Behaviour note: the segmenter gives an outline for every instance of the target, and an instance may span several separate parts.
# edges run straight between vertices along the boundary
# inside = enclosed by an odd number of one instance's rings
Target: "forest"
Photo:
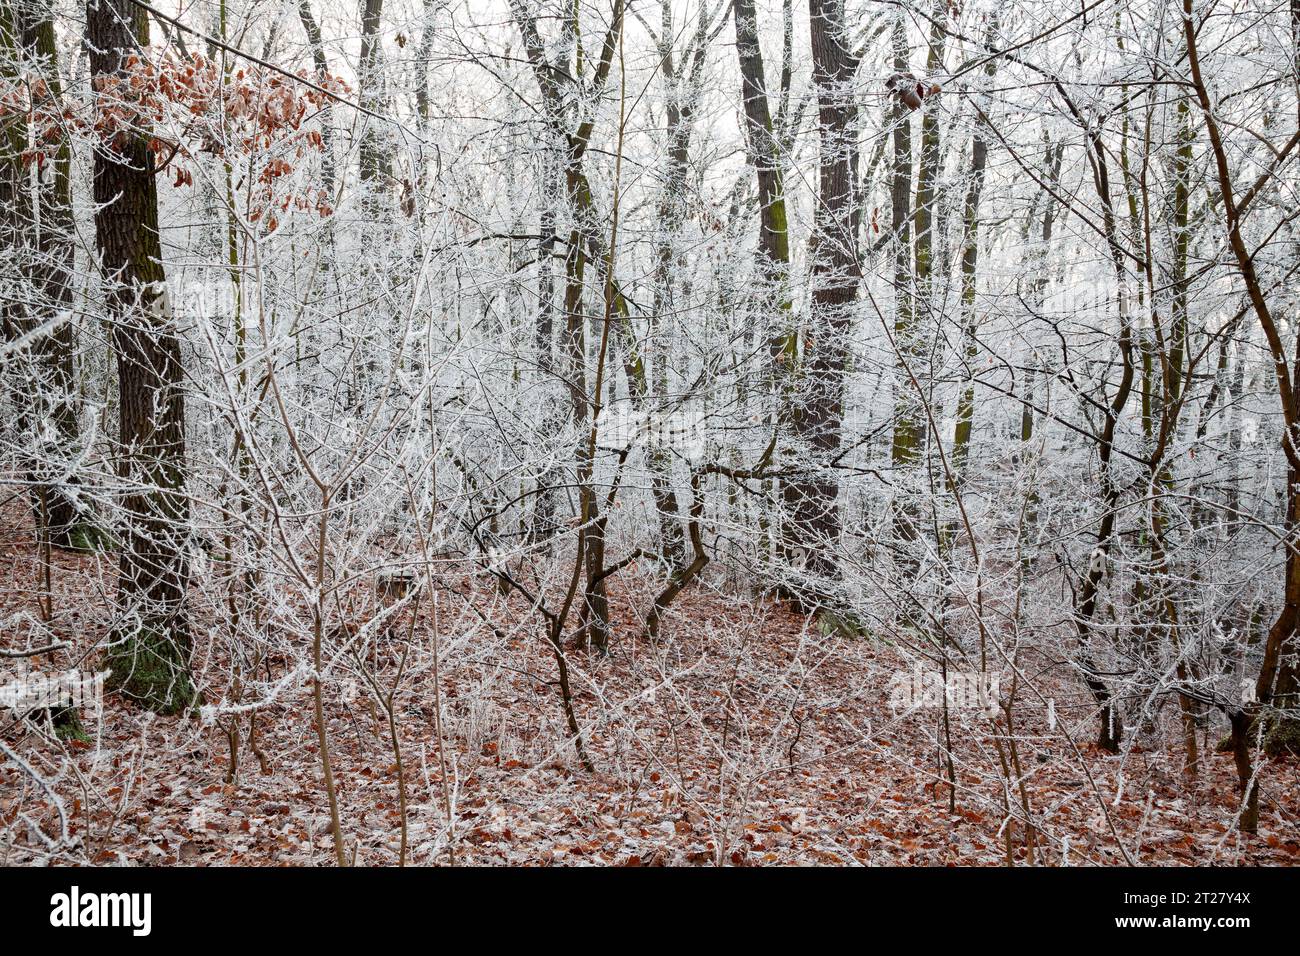
[[[855,866],[1292,865],[1300,852],[1300,0],[0,0],[0,866]]]

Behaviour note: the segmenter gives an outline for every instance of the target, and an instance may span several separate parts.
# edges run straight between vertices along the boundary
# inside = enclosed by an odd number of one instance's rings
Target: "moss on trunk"
[[[51,719],[56,737],[62,741],[75,740],[90,742],[91,738],[80,719],[77,709],[72,707],[62,707],[51,712]]]
[[[111,672],[105,682],[105,689],[116,692],[160,714],[169,715],[179,713],[195,702],[196,694],[189,675],[187,656],[181,644],[164,634],[147,628],[119,637],[110,648],[104,662]]]

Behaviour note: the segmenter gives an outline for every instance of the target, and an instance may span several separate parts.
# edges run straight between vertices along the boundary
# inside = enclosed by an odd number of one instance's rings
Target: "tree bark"
[[[742,79],[742,96],[751,160],[755,166],[760,210],[759,252],[768,299],[787,317],[790,306],[787,286],[789,263],[788,226],[782,172],[766,88],[763,58],[759,44],[754,0],[736,0],[733,9],[739,63]],[[788,367],[794,362],[795,341],[792,329],[779,327],[768,341],[773,361]]]
[[[895,380],[895,418],[890,460],[896,475],[895,534],[904,546],[918,535],[915,508],[902,481],[919,459],[920,429],[916,408],[919,397],[913,394],[904,365],[912,363],[919,353],[913,292],[912,255],[913,226],[911,200],[913,165],[910,108],[898,97],[893,97],[888,121],[892,128],[891,221],[894,262],[893,280],[895,297],[894,346],[897,353]],[[908,73],[910,60],[905,21],[901,12],[896,15],[893,33],[894,71]]]
[[[364,0],[361,25],[362,29],[360,59],[358,71],[359,103],[369,110],[378,112],[382,99],[383,78],[380,72],[381,48],[379,33],[383,11],[383,0]],[[387,190],[391,172],[391,162],[375,126],[379,121],[372,116],[363,115],[360,120],[364,127],[359,150],[359,173],[362,184],[375,193]]]
[[[977,333],[978,327],[978,310],[976,305],[979,240],[979,207],[984,182],[988,150],[983,120],[977,122],[971,145],[970,181],[965,199],[960,298],[966,321],[964,351],[966,381],[958,401],[953,443],[952,468],[955,482],[959,487],[965,473],[972,433],[975,404],[975,380],[974,365],[978,355]]]
[[[94,147],[95,228],[108,315],[112,322],[118,369],[120,420],[119,478],[124,488],[119,571],[118,621],[108,654],[111,686],[158,712],[175,713],[191,703],[194,695],[188,669],[190,638],[186,603],[189,506],[185,493],[185,411],[181,350],[167,294],[159,236],[154,157],[147,146],[147,130],[137,128],[106,137]],[[127,58],[148,43],[148,24],[143,11],[128,0],[88,0],[87,33],[91,70],[97,89],[109,78],[124,75]]]
[[[850,85],[857,66],[846,40],[843,0],[810,0],[810,25],[814,80],[818,100],[819,185],[812,241],[812,301],[800,372],[803,403],[793,418],[795,432],[811,451],[810,468],[785,484],[784,497],[797,542],[809,552],[808,570],[826,579],[836,575],[839,530],[838,483],[830,466],[841,440],[844,398],[844,382],[853,306],[856,300],[859,265],[857,242],[859,209],[855,195],[858,159],[855,131],[856,110]]]
[[[94,514],[73,490],[79,483],[75,463],[82,450],[72,314],[74,248],[70,177],[71,148],[66,136],[53,143],[33,142],[40,159],[24,160],[30,134],[21,116],[11,114],[0,142],[0,234],[0,245],[8,249],[22,293],[7,300],[0,313],[6,341],[28,343],[10,360],[23,369],[23,386],[12,391],[17,430],[26,453],[24,467],[32,509],[39,531],[53,546],[73,550],[90,550],[105,542]],[[6,1],[0,5],[0,53],[7,69],[21,63],[46,83],[43,92],[32,86],[33,106],[38,114],[60,118],[63,108],[52,15],[48,5],[39,8]]]

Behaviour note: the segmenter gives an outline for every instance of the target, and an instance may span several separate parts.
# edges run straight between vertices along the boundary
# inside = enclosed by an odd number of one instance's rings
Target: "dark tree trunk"
[[[794,538],[810,552],[808,570],[827,578],[836,574],[839,530],[838,485],[830,466],[840,443],[849,334],[858,276],[857,223],[858,209],[854,194],[858,163],[854,124],[856,112],[850,85],[857,66],[846,45],[843,0],[810,0],[810,23],[814,81],[817,90],[820,146],[819,189],[812,243],[812,303],[800,372],[803,404],[794,418],[795,431],[811,450],[811,469],[785,485],[784,496],[794,527]]]
[[[44,148],[42,159],[34,164],[22,161],[29,134],[22,119],[13,115],[6,123],[0,160],[0,203],[3,233],[0,245],[8,249],[23,295],[6,303],[1,314],[6,340],[29,340],[13,359],[22,383],[11,395],[16,413],[15,424],[26,453],[24,470],[37,527],[54,547],[89,551],[103,541],[92,512],[71,490],[79,483],[73,465],[81,449],[73,324],[71,319],[74,246],[70,180],[70,146],[66,138]],[[45,92],[33,103],[41,112],[59,116],[63,110],[52,17],[48,10],[5,2],[0,13],[0,49],[13,66],[20,62],[47,82]]]
[[[895,297],[894,343],[898,361],[896,373],[895,419],[891,450],[891,463],[900,480],[904,478],[919,460],[920,438],[918,400],[909,377],[918,353],[912,269],[912,227],[911,188],[913,165],[910,108],[900,97],[893,97],[889,120],[893,135],[891,198],[892,239],[894,246],[894,270],[893,277]],[[904,481],[899,480],[895,505],[895,532],[903,548],[917,537],[916,505],[911,500]],[[905,22],[900,12],[895,22],[893,33],[894,71],[908,73],[910,59]],[[904,554],[904,564],[911,564],[910,558]]]
[[[787,221],[781,168],[766,88],[764,65],[758,38],[757,21],[754,0],[736,0],[733,7],[739,64],[742,77],[742,96],[751,157],[756,169],[760,215],[759,249],[772,301],[788,309],[788,293],[784,288],[785,274],[789,264]],[[775,358],[790,360],[789,330],[779,329],[769,342]]]
[[[552,137],[545,145],[538,164],[542,181],[542,209],[539,217],[538,270],[538,310],[535,334],[536,360],[544,395],[548,397],[543,417],[544,434],[554,434],[562,430],[565,418],[562,402],[549,400],[553,396],[558,398],[558,386],[555,363],[555,275],[554,262],[558,240],[559,170],[562,158],[562,148],[554,139],[554,131],[548,130]],[[553,462],[537,477],[535,506],[529,532],[531,541],[537,542],[548,540],[562,529],[557,519],[559,504],[558,488],[563,482],[563,466]]]
[[[936,218],[939,179],[942,171],[940,115],[937,105],[923,110],[916,193],[915,224],[915,265],[918,294],[928,309],[930,302],[931,281],[935,271],[935,238],[943,232]],[[927,75],[934,76],[942,73],[947,34],[945,23],[947,8],[946,0],[937,0],[932,7],[932,18],[927,57]]]
[[[382,102],[382,78],[379,67],[381,58],[380,39],[380,28],[383,11],[383,0],[364,0],[360,60],[358,75],[360,105],[377,113]],[[380,136],[379,121],[372,116],[362,116],[360,120],[364,128],[359,150],[359,170],[362,183],[368,184],[372,192],[384,191],[391,176],[391,162]]]
[[[770,108],[754,0],[737,0],[732,5],[748,153],[755,172],[760,215],[757,265],[756,326],[766,338],[768,361],[763,383],[769,395],[768,422],[780,441],[780,456],[783,461],[798,461],[798,453],[786,438],[792,437],[793,421],[800,413],[793,387],[798,357],[798,336],[794,321],[789,282],[790,264],[787,211],[784,193],[781,147]],[[784,491],[776,501],[775,553],[792,566],[798,565],[798,530],[787,510]],[[779,592],[792,599],[796,607],[803,603],[802,588],[792,588],[780,581]],[[790,3],[786,0],[787,28],[784,48],[788,51],[793,40],[788,28]],[[764,496],[774,493],[770,481],[764,483]],[[760,531],[767,532],[767,519],[760,519]]]
[[[332,103],[328,99],[321,104],[320,125],[322,139],[321,156],[321,172],[322,186],[329,198],[332,207],[337,186],[333,138]],[[319,80],[324,78],[329,72],[321,31],[311,9],[309,0],[299,0],[298,12],[300,21],[307,36],[312,55],[313,67]],[[326,220],[327,235],[332,243],[333,237],[332,220]]]
[[[110,685],[152,709],[166,713],[182,710],[195,697],[187,668],[190,640],[186,603],[189,506],[185,493],[185,419],[180,345],[168,300],[159,236],[154,157],[148,149],[145,129],[119,133],[97,144],[94,150],[95,227],[108,314],[113,322],[113,341],[117,355],[120,413],[119,478],[124,486],[117,623],[107,661],[111,670]],[[90,0],[87,5],[87,37],[92,75],[96,84],[123,71],[126,57],[148,42],[148,24],[143,11],[128,0]]]

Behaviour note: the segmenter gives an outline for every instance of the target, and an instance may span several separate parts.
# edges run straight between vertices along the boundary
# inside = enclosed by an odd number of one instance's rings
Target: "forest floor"
[[[402,625],[416,647],[394,700],[407,802],[408,864],[832,864],[955,865],[1042,864],[1293,864],[1300,861],[1300,765],[1294,760],[1264,762],[1261,826],[1255,837],[1236,832],[1235,770],[1207,730],[1204,766],[1196,782],[1183,779],[1170,708],[1166,744],[1147,743],[1115,757],[1090,745],[1093,723],[1075,680],[1047,669],[1038,686],[1052,688],[1051,708],[1028,693],[1016,708],[1015,746],[1024,786],[1005,787],[997,743],[1011,760],[1005,724],[962,709],[949,714],[957,791],[951,805],[946,762],[941,761],[942,709],[891,710],[890,681],[913,667],[902,649],[869,639],[825,634],[772,602],[724,597],[702,588],[683,595],[662,640],[653,646],[637,638],[634,588],[617,592],[614,652],[608,659],[574,651],[575,706],[595,771],[583,771],[564,729],[553,658],[537,627],[510,617],[527,614],[519,599],[506,603],[489,587],[476,618],[497,622],[458,642],[451,613],[443,612],[440,673],[442,742],[436,730],[429,609]],[[0,711],[0,741],[48,780],[67,814],[72,845],[47,855],[39,835],[58,832],[56,801],[0,753],[0,865],[46,861],[144,865],[330,865],[334,857],[309,681],[294,679],[256,710],[258,760],[247,746],[250,712],[157,718],[109,694],[100,717],[85,715],[92,741],[61,743]],[[384,710],[351,680],[330,681],[325,703],[346,853],[359,864],[395,864],[402,846],[399,777]],[[105,557],[58,554],[53,632],[84,651],[102,638],[113,565]],[[26,647],[35,633],[13,615],[36,614],[37,565],[30,545],[11,535],[0,544],[0,650]],[[209,704],[219,705],[217,653],[200,639],[195,653]],[[392,653],[376,661],[375,678],[385,688],[398,670]],[[230,780],[230,728],[237,723],[241,740],[239,772]],[[281,679],[293,669],[280,660],[271,675]]]

